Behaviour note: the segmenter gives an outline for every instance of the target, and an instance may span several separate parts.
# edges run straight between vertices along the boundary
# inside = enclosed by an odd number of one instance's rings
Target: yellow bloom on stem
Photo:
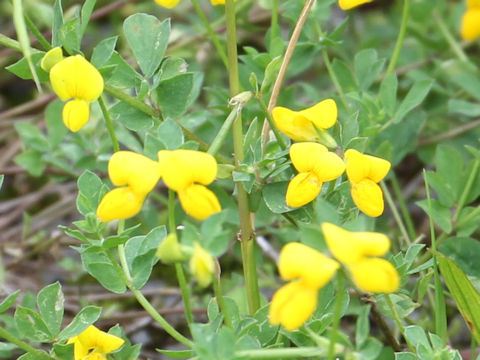
[[[166,150],[162,150],[158,152],[158,157],[164,182],[169,188],[178,192],[181,205],[185,212],[196,219],[203,220],[215,213],[221,211],[221,206],[215,194],[205,186],[213,182],[217,174],[217,163],[214,157],[208,153],[192,150],[177,149],[172,151]]]
[[[284,107],[275,107],[272,111],[272,117],[279,130],[292,139],[298,141],[313,141],[321,139],[320,132],[333,126],[337,120],[337,105],[333,99],[326,99],[309,108],[299,111],[294,111]]]
[[[341,158],[334,153],[328,151],[324,145],[312,142],[294,143],[290,148],[290,157],[294,166],[300,172],[290,182],[287,189],[286,198],[287,206],[296,207],[302,206],[314,200],[320,192],[323,182],[330,181],[335,179],[342,175],[345,169],[345,165]]]
[[[363,291],[374,292],[393,292],[397,290],[399,286],[399,276],[392,264],[385,260],[377,257],[385,254],[390,249],[390,240],[384,234],[371,232],[350,232],[330,223],[322,223],[322,229],[326,243],[334,257],[346,266],[350,273],[357,287]]]
[[[67,344],[74,343],[74,360],[106,360],[107,356],[106,355],[120,348],[124,344],[124,340],[114,335],[102,331],[91,324],[88,328],[78,335],[68,340]]]
[[[190,270],[197,280],[199,285],[202,287],[207,287],[211,283],[213,276],[215,268],[213,257],[202,247],[196,242],[194,244],[194,251],[189,263]]]
[[[387,160],[372,156],[363,154],[354,149],[350,149],[345,152],[346,163],[346,170],[351,186],[351,193],[353,200],[359,209],[367,215],[373,217],[379,217],[383,212],[384,208],[383,193],[378,183],[387,175],[391,165]]]
[[[109,176],[113,184],[118,187],[108,192],[102,199],[97,209],[97,215],[101,221],[105,222],[117,219],[125,219],[134,216],[140,212],[144,201],[149,192],[152,191],[161,176],[160,165],[159,163],[143,155],[128,151],[118,151],[111,156],[108,165],[108,170]]]
[[[353,8],[364,4],[372,1],[374,0],[339,0],[339,7],[343,10],[348,10]]]
[[[279,259],[278,266],[280,275],[286,280],[292,280],[290,283],[285,285],[276,292],[272,299],[269,314],[270,323],[274,325],[280,324],[288,330],[293,330],[301,326],[311,315],[316,308],[317,302],[318,290],[328,283],[339,267],[338,263],[319,252],[301,243],[289,243],[282,248]]]
[[[63,112],[63,122],[71,131],[76,132],[85,125],[89,117],[89,103],[97,100],[103,91],[104,84],[102,76],[96,68],[81,55],[75,55],[63,59],[55,63],[50,70],[50,79],[53,90],[62,101],[68,101],[65,105]],[[47,57],[44,65],[47,69],[49,65],[49,57]]]
[[[461,37],[466,40],[473,40],[480,36],[480,8],[473,8],[467,10],[464,14],[462,18],[461,31]]]

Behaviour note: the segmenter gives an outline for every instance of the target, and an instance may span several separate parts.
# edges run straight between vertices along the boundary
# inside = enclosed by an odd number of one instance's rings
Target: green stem
[[[155,118],[161,119],[161,115],[153,108],[142,101],[134,97],[127,94],[121,90],[108,84],[104,84],[104,91],[114,97],[143,112]]]
[[[270,127],[274,133],[278,143],[282,150],[288,149],[287,148],[287,146],[280,132],[274,122],[271,113],[268,109],[265,103],[261,97],[257,96],[256,98],[262,109],[267,119],[268,123]]]
[[[194,5],[196,11],[204,25],[221,59],[225,66],[226,67],[228,67],[228,60],[225,51],[223,47],[220,43],[216,34],[202,9],[199,5],[197,0],[191,0],[193,5]]]
[[[278,35],[279,30],[278,27],[278,0],[273,0],[272,7],[271,19],[270,34],[270,51],[272,48],[273,42],[276,38]]]
[[[405,336],[405,329],[403,324],[393,303],[390,297],[390,294],[385,294],[384,293],[387,304],[390,309],[394,318],[395,323],[396,323],[410,350],[414,353],[416,353],[416,352],[415,348]]]
[[[42,47],[43,47],[43,49],[47,51],[51,49],[52,47],[48,41],[42,34],[27,14],[24,14],[25,23],[29,29],[37,39]]]
[[[391,195],[388,188],[382,180],[381,185],[381,189],[382,187],[387,202],[391,210],[395,220],[402,234],[402,235],[407,243],[407,246],[409,246],[413,243],[406,229],[402,219],[394,203]]]
[[[433,18],[440,31],[449,45],[451,49],[456,56],[459,60],[465,62],[469,62],[468,58],[461,47],[457,42],[455,38],[451,33],[442,18],[437,11],[434,11]]]
[[[19,42],[4,35],[0,33],[0,44],[19,52],[23,51],[22,50]]]
[[[116,137],[114,127],[112,121],[105,103],[102,96],[101,96],[97,99],[104,117],[109,134],[112,141],[113,149],[114,152],[118,152],[120,149],[118,141]]]
[[[330,341],[327,360],[333,360],[335,357],[335,348],[336,340],[338,337],[338,333],[341,316],[342,307],[344,292],[344,287],[345,281],[343,273],[340,270],[337,274],[337,295],[335,299],[335,305],[333,319],[332,328],[330,332]]]
[[[224,299],[223,294],[221,287],[220,274],[220,267],[218,263],[218,261],[216,261],[216,272],[213,283],[214,290],[217,302],[219,307],[221,311],[224,316],[224,321],[227,327],[232,328],[233,328],[233,325],[232,320]]]
[[[452,220],[454,223],[457,221],[462,209],[464,208],[467,198],[468,194],[469,194],[474,182],[474,181],[478,174],[478,171],[480,166],[480,162],[477,157],[474,161],[473,167],[470,173],[458,203],[458,205]]]
[[[334,85],[337,91],[341,101],[345,109],[349,109],[349,105],[340,83],[333,69],[332,65],[328,56],[328,53],[325,47],[322,47],[322,55],[324,60],[325,66]]]
[[[10,332],[1,327],[0,328],[0,338],[3,338],[8,341],[8,342],[16,345],[30,354],[36,359],[39,359],[50,360],[54,359],[47,354],[42,351],[38,350],[21,340],[16,337]]]
[[[188,324],[190,325],[194,322],[193,313],[191,308],[190,297],[190,292],[188,288],[184,271],[181,263],[175,263],[175,269],[178,282],[181,290],[182,298],[184,305],[186,319]],[[175,191],[169,189],[168,206],[168,220],[169,232],[172,234],[176,234],[175,207]]]
[[[235,352],[235,355],[242,358],[255,359],[293,359],[324,356],[326,355],[325,349],[320,348],[316,347],[301,347],[299,348],[288,348],[268,349],[264,349],[246,350]]]
[[[239,107],[235,106],[230,113],[227,118],[223,123],[220,129],[207,151],[210,155],[216,155],[218,151],[219,151],[225,140],[228,135],[230,129],[235,120],[239,114]]]
[[[401,211],[410,239],[414,239],[417,238],[414,224],[406,204],[405,199],[402,193],[396,174],[392,170],[391,182],[393,190]]]
[[[396,67],[397,62],[399,58],[406,32],[409,15],[410,9],[411,0],[404,0],[404,3],[400,28],[392,56],[390,62],[386,71],[386,75],[393,73]]]
[[[432,309],[434,313],[435,325],[435,332],[442,340],[445,346],[447,343],[447,327],[446,308],[444,291],[442,282],[440,278],[437,262],[436,252],[437,248],[434,224],[432,215],[432,209],[429,185],[425,170],[424,169],[423,174],[427,199],[427,204],[429,211],[429,216],[431,240],[431,245],[433,256],[433,267],[435,291],[435,305]]]
[[[254,314],[260,306],[260,300],[256,270],[254,247],[254,233],[252,221],[250,215],[247,194],[241,182],[237,182],[237,197],[240,221],[242,259],[249,309],[250,314]],[[236,95],[240,92],[240,87],[238,71],[237,41],[236,34],[235,4],[234,0],[226,0],[225,8],[226,16],[227,38],[227,49],[230,92],[232,97]],[[233,141],[234,145],[235,167],[239,167],[244,158],[242,121],[240,116],[237,117],[233,124]]]

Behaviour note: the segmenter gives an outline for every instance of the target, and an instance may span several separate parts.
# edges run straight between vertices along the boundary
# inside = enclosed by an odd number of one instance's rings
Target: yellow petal
[[[337,110],[337,105],[333,99],[326,99],[309,108],[303,110],[298,112],[299,115],[303,116],[309,120],[313,125],[319,129],[325,129],[329,128],[333,126],[337,120],[338,111]]]
[[[45,54],[42,59],[40,65],[42,69],[46,72],[50,71],[52,67],[64,58],[63,55],[62,48],[60,47],[54,47]]]
[[[159,162],[161,166],[163,179],[166,185],[172,190],[179,191],[184,189],[194,183],[198,183],[207,185],[214,181],[217,173],[217,163],[215,159],[212,155],[200,151],[179,149],[173,151],[163,150],[158,152]]]
[[[339,0],[339,7],[343,10],[348,10],[363,4],[370,2],[374,0]]]
[[[159,245],[156,252],[156,256],[164,263],[168,264],[185,260],[185,256],[181,250],[177,235],[174,233],[169,233],[166,237]]]
[[[77,132],[79,130],[88,122],[89,118],[90,106],[88,102],[84,100],[78,99],[72,99],[65,104],[62,111],[62,116],[63,122],[68,129],[73,132]]]
[[[278,129],[286,135],[292,139],[298,141],[313,141],[318,139],[318,135],[312,123],[305,117],[296,112],[284,107],[275,107],[272,112],[272,117]]]
[[[204,249],[197,243],[195,241],[194,246],[194,252],[190,260],[189,265],[191,271],[194,275],[198,282],[201,287],[206,287],[211,283],[214,272],[215,267],[213,257]]]
[[[383,179],[388,173],[391,166],[390,162],[378,157],[363,154],[354,149],[350,149],[345,152],[345,157],[347,161],[346,169],[348,178],[354,182],[359,182],[365,179],[369,179],[377,183]]]
[[[391,263],[383,259],[377,258],[366,258],[359,262],[349,266],[349,269],[353,279],[357,287],[364,291],[388,293],[394,292],[398,289],[400,280],[397,271]]]
[[[225,4],[225,0],[210,0],[212,5],[216,6],[217,5],[223,5]]]
[[[128,185],[132,191],[140,195],[144,196],[147,194],[154,188],[161,176],[161,168],[159,163],[143,155],[129,151],[118,151],[113,154],[108,163],[108,170],[109,176],[113,184],[117,186]]]
[[[284,246],[280,254],[278,266],[280,275],[286,280],[300,279],[304,285],[314,289],[319,289],[329,282],[335,273],[339,266],[337,262],[329,258],[312,248],[300,243],[291,242]]]
[[[100,220],[106,222],[118,219],[124,219],[132,217],[139,213],[142,207],[144,201],[144,197],[136,194],[128,187],[120,187],[122,188],[117,188],[110,191],[103,197],[97,209],[97,215]]]
[[[350,232],[342,228],[330,223],[321,223],[322,230],[326,243],[334,257],[341,262],[345,264],[353,264],[368,256],[380,256],[385,254],[390,248],[390,239],[385,235],[380,233],[370,232]]]
[[[480,8],[480,0],[467,0],[467,8],[469,9],[476,8]]]
[[[307,172],[312,171],[315,167],[319,157],[323,154],[328,152],[328,149],[323,145],[313,142],[302,142],[291,145],[289,153],[293,164],[299,172]]]
[[[312,201],[317,197],[320,192],[322,186],[322,182],[311,172],[304,172],[297,175],[291,180],[287,188],[286,197],[286,204],[291,207],[299,207],[304,205]]]
[[[67,345],[73,343],[74,345],[74,359],[76,360],[83,359],[87,356],[89,352],[89,348],[83,346],[81,342],[79,341],[78,336],[74,336],[76,337],[71,338],[67,341]]]
[[[124,344],[124,340],[116,336],[102,331],[91,324],[89,327],[77,336],[79,342],[85,347],[91,349],[95,349],[102,353],[107,354],[112,352],[120,348]]]
[[[341,158],[336,154],[332,152],[321,153],[318,158],[313,170],[319,180],[324,182],[333,180],[341,176],[345,170],[345,164]]]
[[[60,61],[53,66],[50,71],[50,79],[54,92],[64,101],[71,98],[79,98],[91,102],[97,99],[102,94],[104,83],[102,77],[98,70],[81,55],[77,55],[68,57]]]
[[[373,217],[377,217],[383,214],[384,208],[383,194],[380,186],[371,180],[367,179],[357,183],[351,182],[351,192],[352,198],[357,207],[364,213],[369,216]]]
[[[384,159],[377,157],[369,155],[362,155],[367,158],[370,164],[368,174],[368,178],[377,183],[381,181],[388,173],[391,167],[391,163]]]
[[[466,40],[473,40],[480,36],[480,8],[474,8],[466,11],[462,18],[461,29],[461,37]]]
[[[314,311],[317,305],[317,298],[318,294],[316,289],[312,289],[306,286],[300,281],[295,281],[281,287],[274,295],[271,302],[269,312],[269,320],[271,324],[276,325],[280,324],[286,329],[290,331],[297,329],[307,321]]]
[[[194,184],[178,192],[180,202],[182,207],[187,214],[199,220],[203,220],[207,218],[211,215],[220,211],[221,211],[221,206],[215,194],[203,185]]]
[[[155,0],[156,3],[164,7],[168,8],[172,8],[176,6],[179,2],[181,0]]]

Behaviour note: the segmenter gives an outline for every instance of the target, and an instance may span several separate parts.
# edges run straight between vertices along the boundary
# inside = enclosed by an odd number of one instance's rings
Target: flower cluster
[[[279,272],[283,279],[292,281],[276,291],[272,299],[269,315],[270,322],[275,325],[280,324],[287,330],[293,330],[301,326],[313,313],[317,304],[318,290],[328,283],[342,264],[351,276],[357,288],[367,292],[381,292],[388,293],[396,291],[399,285],[399,275],[391,263],[378,257],[383,255],[389,250],[390,241],[384,234],[369,232],[359,232],[353,233],[329,223],[322,223],[322,229],[326,242],[332,254],[337,260],[331,259],[319,252],[305,245],[298,243],[290,243],[283,247],[280,255],[278,264]]]
[[[124,340],[114,335],[102,331],[91,324],[88,328],[78,335],[68,340],[67,344],[74,344],[74,360],[107,360],[107,354],[108,354],[120,348],[124,344]]]
[[[88,121],[90,112],[90,103],[98,99],[103,91],[104,83],[103,78],[97,69],[81,55],[70,56],[63,59],[61,48],[57,47],[47,52],[42,61],[41,66],[45,71],[49,72],[50,80],[53,90],[62,101],[67,101],[63,108],[62,116],[65,126],[73,132],[80,130]]]
[[[473,40],[480,36],[480,0],[466,0],[467,9],[462,18],[461,33],[462,38],[466,40]]]
[[[156,3],[164,7],[168,8],[172,8],[176,6],[177,6],[180,1],[181,0],[155,0]],[[211,4],[214,5],[223,5],[225,4],[225,0],[210,0]]]
[[[221,207],[215,194],[205,187],[215,179],[217,171],[217,164],[215,158],[208,154],[197,151],[180,149],[171,151],[163,150],[158,153],[159,161],[154,161],[143,155],[128,151],[119,151],[113,154],[108,164],[108,171],[110,179],[117,188],[110,191],[103,197],[97,209],[97,215],[103,222],[119,219],[125,219],[136,215],[141,209],[146,196],[151,192],[161,177],[168,187],[178,192],[181,204],[186,213],[199,220],[203,220],[214,213],[220,211]]]
[[[348,10],[358,6],[362,5],[366,3],[372,2],[374,0],[339,0],[339,7],[343,10]]]

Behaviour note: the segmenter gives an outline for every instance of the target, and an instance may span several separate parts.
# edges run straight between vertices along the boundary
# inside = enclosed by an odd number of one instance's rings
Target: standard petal
[[[381,256],[388,252],[390,248],[390,239],[385,235],[381,233],[371,232],[355,232],[350,234],[352,234],[355,241],[360,252],[365,256]]]
[[[302,142],[291,145],[289,153],[293,164],[299,172],[308,172],[313,170],[322,154],[327,153],[328,149],[323,145],[313,142]]]
[[[304,205],[312,201],[317,197],[320,192],[322,186],[322,182],[312,173],[308,172],[303,172],[295,176],[290,182],[287,188],[286,197],[286,204],[291,207],[299,207]]]
[[[480,8],[473,8],[466,11],[462,18],[461,27],[461,37],[466,40],[473,40],[480,36]]]
[[[207,153],[199,151],[179,149],[173,151],[163,150],[158,153],[159,162],[162,170],[163,179],[166,185],[173,190],[178,191],[182,190],[194,183],[198,183],[207,185],[214,181],[217,174],[218,167],[215,158],[211,155]]]
[[[124,344],[124,340],[114,335],[105,332],[100,330],[91,324],[89,327],[77,336],[78,340],[81,342],[84,347],[91,349],[95,349],[104,354],[108,354],[120,348]]]
[[[145,198],[136,194],[128,187],[120,187],[122,188],[117,188],[110,191],[103,197],[97,209],[97,216],[101,221],[106,222],[118,219],[124,219],[132,217],[139,213],[142,207]]]
[[[364,179],[367,178],[370,171],[370,162],[363,154],[358,151],[354,149],[348,149],[344,154],[346,161],[346,169],[347,175],[350,181],[355,182],[359,182]]]
[[[306,286],[300,281],[294,281],[280,288],[274,295],[272,299],[269,311],[269,320],[271,324],[276,325],[280,324],[286,329],[290,331],[297,329],[307,321],[313,313],[317,305],[317,289],[312,289]]]
[[[72,99],[65,104],[62,111],[62,119],[64,124],[70,131],[75,132],[79,130],[87,123],[89,119],[90,105],[87,101],[79,99]]]
[[[331,127],[336,123],[337,119],[338,112],[336,102],[332,99],[326,99],[309,108],[303,110],[298,112],[301,115],[308,119],[313,125],[319,129],[327,129]]]
[[[341,176],[345,170],[345,164],[343,160],[336,154],[332,152],[320,153],[313,170],[319,180],[324,182],[334,180]]]
[[[350,265],[349,269],[353,279],[357,287],[364,291],[371,292],[389,293],[394,292],[398,289],[400,280],[397,272],[393,265],[385,259],[377,258],[365,258],[357,263]]]
[[[187,214],[199,220],[203,220],[207,218],[211,215],[220,211],[221,211],[221,206],[215,194],[203,185],[194,184],[178,192],[180,202],[182,207]]]
[[[318,289],[322,287],[329,282],[339,267],[338,263],[312,248],[300,243],[291,242],[284,246],[280,254],[278,266],[280,275],[286,280],[299,279],[307,286],[311,288]]]
[[[179,2],[181,0],[155,0],[156,3],[164,7],[168,8],[172,8],[176,6]]]
[[[202,287],[207,287],[211,283],[213,276],[215,267],[213,257],[204,249],[197,243],[195,241],[194,246],[194,252],[190,260],[189,265],[191,271],[197,280],[199,285]]]
[[[225,0],[210,0],[211,4],[215,6],[218,5],[223,5],[225,4]]]
[[[296,112],[284,107],[275,107],[272,112],[272,117],[278,129],[286,135],[292,139],[298,141],[313,141],[319,139],[318,135],[313,125],[308,119],[301,115]]]
[[[53,66],[59,62],[64,58],[63,55],[62,48],[60,47],[54,47],[45,54],[42,59],[40,65],[42,69],[46,72],[49,72]]]
[[[351,182],[351,194],[354,202],[361,211],[367,215],[373,217],[377,217],[383,214],[384,208],[383,194],[380,186],[371,180],[367,179],[357,183]]]
[[[370,163],[368,175],[368,178],[372,180],[377,183],[381,181],[388,173],[391,167],[391,163],[384,159],[377,157],[369,155],[363,155]]]
[[[113,184],[117,186],[128,185],[132,191],[140,195],[144,196],[147,194],[154,188],[161,176],[161,169],[159,163],[143,155],[129,151],[118,151],[113,154],[108,163],[108,170],[109,176]]]
[[[348,10],[363,4],[370,2],[374,0],[339,0],[339,7],[343,10]]]
[[[363,254],[355,239],[354,234],[340,227],[330,223],[322,223],[321,227],[326,243],[332,254],[336,259],[345,264],[355,263],[362,258]]]
[[[102,77],[98,70],[81,55],[77,55],[68,57],[60,61],[51,68],[50,73],[50,79],[54,92],[64,101],[70,98],[79,98],[90,102],[95,100],[100,96],[103,91],[104,82]]]

